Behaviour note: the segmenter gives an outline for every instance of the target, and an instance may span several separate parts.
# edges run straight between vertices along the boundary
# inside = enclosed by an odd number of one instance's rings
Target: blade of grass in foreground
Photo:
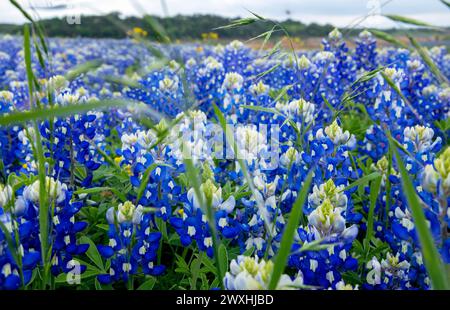
[[[269,286],[269,290],[274,290],[277,286],[281,276],[285,269],[292,246],[296,230],[300,222],[300,218],[302,217],[303,213],[303,207],[308,195],[312,179],[313,172],[312,168],[304,182],[299,195],[296,200],[293,206],[284,232],[282,238],[280,247],[277,255],[275,259],[274,267],[272,275],[270,281]]]
[[[429,55],[427,50],[422,47],[417,41],[416,39],[409,35],[408,34],[408,39],[409,39],[411,43],[419,54],[422,59],[436,78],[438,79],[440,83],[447,84],[448,84],[448,81],[445,75],[441,72],[439,68],[434,62]]]
[[[102,65],[102,61],[100,60],[93,60],[81,64],[69,70],[65,76],[65,77],[68,81],[72,81],[73,80],[77,77],[92,70],[96,69]]]
[[[136,201],[136,205],[138,205],[140,200],[142,197],[146,188],[150,180],[149,178],[152,171],[158,167],[162,167],[163,166],[173,168],[171,165],[162,163],[155,163],[151,165],[145,170],[145,171],[142,177],[141,183],[138,189],[137,194]]]
[[[13,124],[22,123],[30,121],[49,119],[55,117],[59,117],[71,115],[79,113],[87,112],[93,110],[99,110],[114,107],[118,107],[127,105],[131,103],[130,101],[120,100],[103,100],[99,101],[94,101],[81,104],[75,104],[63,106],[51,107],[47,107],[38,109],[30,110],[32,111],[14,112],[6,115],[0,116],[0,126],[7,126]]]
[[[212,208],[211,203],[203,201],[204,195],[202,195],[200,187],[200,180],[198,176],[200,175],[195,167],[192,158],[185,158],[184,163],[187,175],[194,189],[195,195],[198,200],[202,210],[208,218],[208,223],[211,230],[211,234],[214,252],[214,257],[218,276],[223,289],[223,282],[224,274],[221,265],[219,255],[219,241],[220,241],[217,237],[217,232],[215,219],[213,207]],[[189,150],[186,144],[182,145],[185,150]]]
[[[422,117],[413,106],[410,102],[404,95],[401,90],[394,82],[390,77],[383,72],[380,72],[380,73],[383,78],[388,84],[401,98],[410,109],[411,111],[420,122],[422,119]]]
[[[116,189],[115,188],[107,187],[96,187],[92,188],[82,189],[75,191],[75,194],[79,195],[84,194],[94,194],[103,192],[107,191],[111,191],[113,193],[119,198],[120,198],[122,202],[125,202],[127,199],[125,195]]]
[[[379,194],[381,186],[382,176],[380,175],[374,180],[372,182],[370,186],[370,206],[368,215],[366,239],[370,242],[373,232],[374,220],[374,216],[376,205],[377,198]]]
[[[379,30],[371,29],[370,32],[371,33],[377,38],[394,45],[401,48],[408,49],[410,48],[405,44],[391,35],[385,32]]]
[[[449,8],[450,8],[450,1],[446,0],[440,0],[441,2]]]
[[[395,22],[399,22],[407,24],[412,25],[423,27],[434,28],[439,28],[431,24],[415,19],[408,17],[398,15],[390,14],[386,14],[382,16],[384,16]]]
[[[433,238],[427,224],[424,212],[416,193],[412,182],[410,178],[397,148],[394,144],[392,137],[389,137],[389,142],[395,156],[401,176],[403,190],[413,217],[416,229],[419,239],[426,269],[431,280],[432,286],[433,289],[442,290],[450,289],[446,271],[434,242]]]
[[[373,180],[378,178],[382,175],[378,172],[374,172],[372,173],[360,178],[340,191],[343,192],[350,189],[367,183]]]
[[[35,138],[35,146],[33,149],[34,156],[38,162],[39,190],[39,227],[41,246],[41,255],[43,267],[42,286],[43,290],[47,287],[50,268],[49,247],[48,241],[49,229],[49,212],[48,197],[46,187],[46,177],[45,160],[42,142],[41,141],[41,136],[38,124],[37,119],[34,119],[33,125]],[[31,63],[30,32],[28,25],[24,25],[24,43],[25,65],[27,76],[29,90],[30,109],[35,109],[28,113],[32,113],[38,108],[33,106],[33,87],[32,82],[35,77],[32,71]]]
[[[257,196],[257,191],[254,184],[249,172],[247,165],[246,160],[242,159],[242,157],[239,153],[238,147],[233,135],[232,130],[228,130],[226,121],[225,117],[217,105],[213,103],[214,112],[225,135],[226,143],[230,145],[234,153],[235,158],[237,158],[237,161],[252,194],[256,198]],[[263,216],[264,223],[267,230],[270,231],[271,226],[267,217]],[[262,211],[264,207],[264,203],[260,199],[256,199],[257,204],[258,208]]]

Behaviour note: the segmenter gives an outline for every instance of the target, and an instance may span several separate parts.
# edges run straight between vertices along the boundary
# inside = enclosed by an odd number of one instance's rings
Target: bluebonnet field
[[[445,47],[434,47],[425,52],[437,68],[431,68],[415,49],[377,46],[376,38],[366,30],[358,35],[350,49],[337,29],[323,39],[323,50],[287,52],[279,48],[256,50],[236,41],[223,45],[146,45],[134,40],[47,39],[47,53],[37,49],[33,37],[3,37],[0,41],[0,157],[0,289],[181,289],[410,289],[446,288],[450,261],[449,212],[450,180],[450,149],[448,145],[450,105],[450,58]]]

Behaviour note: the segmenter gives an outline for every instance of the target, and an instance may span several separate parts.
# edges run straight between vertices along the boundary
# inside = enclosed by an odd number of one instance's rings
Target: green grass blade
[[[34,21],[32,17],[24,10],[18,2],[14,0],[10,0],[10,3],[18,9],[26,19],[32,23],[34,23]]]
[[[277,68],[281,66],[281,63],[278,63],[276,64],[267,70],[258,74],[252,78],[256,79],[259,79],[271,73],[277,69]]]
[[[200,185],[201,181],[199,177],[200,174],[195,167],[193,162],[191,158],[185,158],[184,163],[187,175],[194,189],[195,195],[198,200],[201,207],[204,213],[208,219],[208,224],[211,230],[211,235],[213,243],[214,252],[214,256],[217,272],[222,288],[223,288],[223,279],[225,275],[221,267],[219,249],[220,248],[219,241],[220,241],[217,237],[217,231],[214,213],[214,211],[210,203],[205,202],[202,194],[200,189]],[[184,143],[183,148],[187,150],[187,146]]]
[[[290,118],[286,115],[283,114],[279,111],[273,108],[268,108],[259,106],[255,106],[241,105],[241,108],[262,112],[271,113],[281,117],[285,119],[288,124],[294,129],[297,134],[298,138],[300,135],[300,131],[295,122]]]
[[[33,85],[34,75],[32,71],[31,52],[30,37],[30,33],[29,26],[25,24],[24,29],[24,44],[23,42],[24,50],[24,54],[25,66],[27,77],[28,84],[29,88],[28,91],[30,102],[30,109],[32,109],[33,92],[34,90]]]
[[[94,101],[81,104],[75,104],[63,106],[48,107],[36,109],[30,111],[16,112],[9,114],[0,116],[0,126],[7,126],[13,124],[25,123],[31,121],[50,119],[56,117],[61,117],[96,110],[102,110],[114,107],[122,107],[130,104],[130,101],[111,99],[113,100],[108,100]]]
[[[153,170],[161,166],[172,167],[171,165],[160,163],[155,163],[151,165],[145,170],[145,171],[142,178],[141,183],[138,189],[136,200],[136,204],[138,204],[143,195],[146,188],[148,184],[150,175]]]
[[[19,257],[18,252],[13,239],[12,238],[11,234],[8,230],[4,223],[1,220],[0,223],[0,229],[2,232],[5,238],[7,245],[8,248],[10,252],[14,262],[19,265]]]
[[[440,0],[440,1],[450,9],[450,1],[446,0]]]
[[[138,290],[152,290],[157,281],[155,277],[150,276],[148,280],[147,280],[136,289]]]
[[[381,72],[381,74],[383,78],[389,85],[401,98],[410,109],[416,117],[418,120],[422,120],[422,117],[413,106],[410,102],[404,95],[401,90],[392,80],[392,79],[383,72]]]
[[[227,29],[234,28],[242,26],[249,25],[261,19],[257,18],[241,18],[243,19],[238,19],[231,22],[230,24],[218,27],[213,29],[214,30]]]
[[[252,11],[247,9],[247,11],[257,18],[257,19],[261,20],[265,20],[267,19],[258,14]]]
[[[220,269],[224,275],[227,270],[228,270],[228,254],[226,246],[224,244],[220,244],[218,251],[219,261],[220,265]]]
[[[85,188],[75,191],[75,194],[79,195],[84,194],[93,194],[110,191],[111,192],[115,194],[122,202],[125,202],[127,199],[125,195],[116,189],[115,188],[107,187],[93,187],[95,188],[91,188],[83,189]]]
[[[393,21],[398,22],[404,23],[406,24],[424,27],[438,28],[437,27],[433,25],[416,19],[398,15],[390,14],[386,14],[382,16],[384,16],[388,18]]]
[[[372,29],[369,31],[376,37],[395,46],[406,49],[409,49],[409,47],[405,44],[396,38],[389,34],[380,30]]]
[[[391,182],[389,178],[391,174],[391,172],[393,164],[392,162],[393,158],[393,153],[391,147],[389,147],[388,154],[388,171],[386,175],[386,179],[385,190],[386,194],[385,211],[385,226],[387,227],[389,223],[389,221],[388,216],[391,205]]]
[[[447,84],[449,83],[448,79],[445,76],[440,70],[439,68],[434,62],[429,55],[426,49],[423,48],[412,36],[408,35],[408,38],[413,46],[416,50],[422,59],[436,78],[437,78],[440,83]]]
[[[389,136],[390,146],[393,150],[399,169],[401,175],[402,187],[414,220],[414,222],[421,246],[425,266],[430,277],[433,289],[441,290],[450,289],[446,271],[434,242],[432,235],[428,227],[424,212],[412,182],[397,148],[395,146],[392,140]]]
[[[311,170],[308,175],[302,186],[302,188],[293,206],[283,234],[279,250],[277,255],[276,255],[273,272],[270,280],[269,287],[270,290],[274,290],[277,286],[281,276],[283,273],[286,266],[291,249],[293,243],[296,230],[299,226],[300,220],[303,214],[303,207],[308,195],[310,187],[312,180],[313,170]]]
[[[49,221],[49,215],[48,194],[46,188],[46,173],[44,152],[38,123],[36,119],[34,119],[33,126],[35,133],[35,147],[33,147],[33,153],[38,162],[39,192],[39,226],[41,246],[41,257],[44,268],[43,273],[43,289],[47,287],[50,268],[50,257],[49,253],[51,248],[48,243],[48,237],[50,228]],[[34,75],[31,68],[31,56],[30,33],[28,25],[24,25],[24,45],[25,65],[27,74],[28,86],[30,90],[30,109],[33,109],[33,85]],[[27,112],[32,113],[37,109]]]
[[[374,215],[376,204],[377,199],[380,192],[382,177],[380,174],[378,177],[371,182],[370,191],[370,204],[368,216],[367,225],[366,239],[370,242],[373,233],[374,217]]]
[[[81,236],[79,240],[80,244],[89,244],[89,247],[86,253],[86,254],[93,263],[102,271],[106,273],[102,258],[94,242],[87,236]]]
[[[374,172],[370,174],[360,178],[348,186],[344,188],[341,192],[345,191],[350,189],[367,183],[371,181],[380,177],[381,176],[379,172]]]
[[[169,36],[162,25],[154,18],[153,17],[149,15],[145,15],[144,18],[153,33],[156,34],[158,40],[163,43],[170,43],[171,41]]]
[[[73,80],[77,77],[88,72],[93,70],[96,69],[101,66],[102,62],[103,61],[97,60],[92,60],[79,65],[69,70],[65,76],[65,77],[68,81],[72,81]]]

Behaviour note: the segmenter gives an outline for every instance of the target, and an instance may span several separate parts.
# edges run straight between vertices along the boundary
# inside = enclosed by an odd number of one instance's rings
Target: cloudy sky
[[[450,11],[438,0],[164,0],[98,0],[94,1],[84,0],[17,0],[26,8],[34,8],[36,14],[43,18],[47,17],[80,14],[102,14],[113,11],[121,12],[124,16],[133,15],[142,15],[142,11],[157,15],[195,14],[193,13],[205,14],[210,13],[233,17],[239,16],[243,17],[249,15],[247,9],[255,12],[266,17],[283,20],[288,17],[307,23],[316,22],[321,24],[330,23],[340,27],[352,25],[359,21],[361,17],[368,16],[360,25],[371,27],[390,27],[395,25],[378,14],[397,14],[420,19],[441,26],[450,26]],[[6,0],[0,0],[0,23],[20,23],[24,20],[18,11]],[[163,9],[165,1],[167,9]]]

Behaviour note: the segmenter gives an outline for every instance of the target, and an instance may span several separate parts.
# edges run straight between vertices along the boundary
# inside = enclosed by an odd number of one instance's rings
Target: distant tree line
[[[272,23],[260,21],[243,26],[229,29],[214,29],[222,26],[227,25],[238,18],[229,18],[216,15],[178,15],[171,17],[150,16],[151,23],[155,22],[161,26],[171,39],[190,40],[202,39],[202,34],[213,32],[218,34],[220,39],[250,39],[268,31],[273,27]],[[147,18],[133,17],[122,18],[117,11],[106,15],[98,16],[81,16],[81,24],[70,24],[65,17],[46,19],[41,21],[47,36],[54,37],[78,37],[101,38],[123,38],[127,36],[127,32],[136,27],[143,28],[148,34],[149,38],[157,39]],[[279,23],[287,30],[292,37],[324,37],[335,27],[329,24],[321,25],[315,23],[305,24],[299,21],[288,19]],[[22,25],[8,24],[0,24],[0,33],[13,34],[21,34],[23,29]],[[438,32],[433,29],[414,29],[415,35],[429,36],[430,34],[448,37],[450,28],[446,28],[446,32]],[[385,31],[395,35],[403,35],[405,29],[389,29]],[[275,38],[285,35],[282,31],[272,32],[271,38]],[[363,29],[353,29],[347,33],[352,36],[357,34]]]
[[[139,27],[148,30],[149,38],[154,35],[150,29],[149,25],[144,18],[134,17],[121,18],[119,13],[113,13],[103,16],[81,16],[81,24],[69,24],[65,18],[54,18],[42,20],[41,22],[48,36],[55,37],[79,37],[102,38],[123,38],[127,36],[127,31],[135,27]],[[237,28],[214,30],[215,28],[226,25],[236,19],[212,15],[194,15],[190,16],[180,15],[170,17],[163,17],[152,16],[165,30],[169,36],[174,39],[198,39],[202,37],[202,33],[215,32],[219,35],[219,38],[228,39],[234,38],[247,39],[257,36],[269,30],[272,25],[264,22],[258,22]],[[321,25],[313,23],[307,25],[301,22],[289,19],[279,23],[287,29],[291,36],[312,37],[323,36],[329,33],[334,27],[330,25]],[[0,33],[20,34],[22,30],[22,25],[0,24]],[[272,37],[283,36],[282,31],[272,33]]]

